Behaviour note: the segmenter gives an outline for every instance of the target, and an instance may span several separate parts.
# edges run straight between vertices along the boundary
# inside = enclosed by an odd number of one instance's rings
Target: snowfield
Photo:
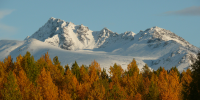
[[[132,61],[133,57],[136,61],[140,70],[146,63],[150,67],[155,70],[161,66],[166,68],[164,69],[169,69],[172,67],[176,66],[180,72],[181,71],[187,69],[193,62],[195,60],[200,49],[192,45],[186,41],[182,38],[171,32],[162,28],[156,27],[149,28],[136,34],[134,32],[128,31],[121,34],[116,33],[106,28],[99,31],[92,31],[87,27],[83,25],[76,25],[70,22],[66,22],[62,20],[54,18],[50,18],[44,26],[43,26],[31,36],[26,38],[24,41],[4,40],[0,40],[0,52],[1,56],[0,58],[1,62],[6,56],[11,55],[15,61],[15,59],[19,54],[24,55],[28,50],[34,57],[36,61],[38,59],[48,51],[51,58],[58,56],[61,63],[63,65],[69,64],[71,66],[76,60],[79,65],[83,64],[88,66],[94,59],[100,64],[101,68],[105,68],[108,72],[110,66],[112,66],[116,63],[122,66],[123,69],[126,69],[128,64]]]

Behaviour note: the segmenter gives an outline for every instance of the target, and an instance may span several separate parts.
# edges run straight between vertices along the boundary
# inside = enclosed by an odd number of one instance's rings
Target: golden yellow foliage
[[[91,84],[99,79],[99,77],[101,70],[100,65],[94,60],[91,64],[89,68],[89,71],[90,83]]]
[[[53,82],[49,71],[46,71],[45,68],[43,68],[40,75],[39,76],[37,81],[39,89],[40,89],[41,95],[42,95],[44,100],[56,100],[58,97],[58,89]]]

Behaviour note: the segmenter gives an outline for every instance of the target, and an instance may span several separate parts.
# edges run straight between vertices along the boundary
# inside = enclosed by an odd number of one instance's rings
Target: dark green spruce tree
[[[56,56],[53,58],[53,62],[56,67],[57,65],[57,67],[62,75],[64,75],[64,71],[65,73],[63,66],[61,66],[61,62],[58,60],[58,56]]]
[[[39,70],[38,65],[37,67],[34,59],[34,57],[30,54],[31,53],[27,51],[27,52],[23,57],[22,63],[22,67],[26,73],[27,77],[29,78],[31,82],[35,83],[37,82],[35,82],[37,78],[40,73],[40,68]]]
[[[76,76],[77,79],[80,83],[80,68],[77,63],[76,60],[75,62],[72,66],[71,69],[72,73]]]
[[[190,89],[189,100],[200,100],[200,53],[198,53],[198,57],[196,61],[195,60],[195,64],[194,62],[192,66],[191,65],[192,71],[192,76],[193,80],[190,85]]]

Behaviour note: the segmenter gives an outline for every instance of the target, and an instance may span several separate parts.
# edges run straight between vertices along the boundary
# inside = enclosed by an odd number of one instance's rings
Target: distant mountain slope
[[[135,58],[140,68],[146,63],[152,68],[156,70],[158,67],[162,66],[169,70],[172,66],[177,66],[180,71],[181,71],[189,67],[195,60],[200,49],[192,45],[188,42],[182,38],[170,31],[156,26],[151,28],[149,28],[136,34],[130,31],[125,32],[120,34],[113,32],[107,28],[103,28],[102,30],[98,31],[92,31],[87,27],[83,25],[76,25],[70,22],[66,22],[62,20],[54,18],[50,18],[44,26],[43,26],[31,36],[26,38],[24,41],[0,41],[0,53],[5,55],[4,56],[11,54],[14,58],[20,54],[24,55],[26,51],[30,51],[34,56],[37,59],[43,54],[48,51],[51,57],[58,56],[60,59],[63,65],[68,64],[72,64],[76,60],[80,64],[84,64],[89,65],[94,59],[101,64],[102,67],[108,68],[116,62],[126,69],[128,63],[130,63],[133,58]],[[6,53],[4,52],[9,51]]]

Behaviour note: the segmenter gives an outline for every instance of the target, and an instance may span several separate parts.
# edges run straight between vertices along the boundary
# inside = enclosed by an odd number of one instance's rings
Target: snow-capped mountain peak
[[[108,38],[111,34],[111,36],[115,36],[119,34],[115,32],[113,32],[107,28],[105,27],[100,31],[100,35],[103,36],[108,36]]]
[[[136,58],[140,62],[139,65],[146,63],[151,67],[155,69],[161,66],[167,67],[168,68],[173,66],[177,66],[180,71],[186,68],[192,64],[192,62],[196,57],[196,55],[200,50],[196,47],[192,45],[181,37],[170,31],[156,26],[149,28],[144,31],[141,30],[140,32],[136,34],[131,31],[127,31],[123,33],[119,34],[110,30],[105,27],[99,31],[94,31],[90,30],[87,26],[82,25],[76,25],[71,22],[65,22],[64,20],[58,19],[51,17],[44,26],[43,26],[31,36],[25,39],[26,40],[34,38],[43,42],[54,46],[60,48],[67,50],[74,51],[89,49],[93,52],[98,51],[103,51],[109,54],[114,55],[118,55]]]
[[[138,40],[149,40],[146,42],[150,43],[156,41],[169,41],[171,40],[181,44],[182,45],[187,46],[185,45],[189,45],[189,42],[188,42],[181,37],[176,35],[176,34],[168,30],[155,26],[154,27],[146,29],[145,31],[141,31],[137,34],[138,36]],[[145,37],[147,38],[144,38]]]

